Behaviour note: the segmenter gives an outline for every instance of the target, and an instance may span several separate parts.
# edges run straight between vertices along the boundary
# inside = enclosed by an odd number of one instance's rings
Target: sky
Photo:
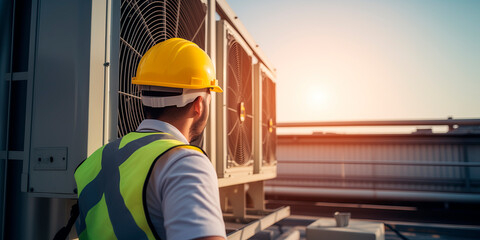
[[[277,122],[284,122],[371,120],[389,120],[467,118],[480,118],[480,1],[452,0],[327,0],[323,1],[305,0],[226,0],[277,71]]]

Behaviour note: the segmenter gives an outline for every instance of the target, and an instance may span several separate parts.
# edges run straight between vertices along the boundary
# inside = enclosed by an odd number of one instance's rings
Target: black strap
[[[386,223],[383,224],[390,229],[395,233],[403,240],[410,240],[402,234],[396,229],[391,225]]]
[[[70,213],[70,218],[68,221],[67,225],[63,227],[58,231],[53,239],[54,240],[66,240],[75,222],[79,215],[79,213],[78,200],[72,207]]]

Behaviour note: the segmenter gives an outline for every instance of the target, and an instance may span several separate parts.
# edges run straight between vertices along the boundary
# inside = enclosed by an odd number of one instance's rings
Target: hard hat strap
[[[142,102],[145,106],[153,107],[156,108],[160,108],[170,106],[184,107],[186,105],[194,101],[198,96],[202,96],[205,99],[207,95],[207,89],[183,89],[183,94],[176,96],[161,97],[153,96],[147,96],[143,95],[141,96]]]

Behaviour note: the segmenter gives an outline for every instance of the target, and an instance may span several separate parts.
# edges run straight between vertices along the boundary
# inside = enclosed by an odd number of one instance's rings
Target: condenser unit
[[[254,171],[254,144],[258,144],[254,140],[254,113],[255,103],[253,88],[253,53],[238,33],[224,20],[217,21],[217,64],[216,69],[218,81],[225,93],[217,96],[216,132],[217,142],[217,174],[220,179],[232,179],[232,183],[242,183],[248,181],[245,176],[253,175]]]
[[[255,168],[255,174],[264,174],[266,178],[272,178],[276,176],[276,169],[277,165],[276,152],[276,90],[275,75],[262,62],[255,64],[255,96],[259,103],[256,109],[256,114],[255,137],[260,143],[255,145],[255,155],[259,160]]]

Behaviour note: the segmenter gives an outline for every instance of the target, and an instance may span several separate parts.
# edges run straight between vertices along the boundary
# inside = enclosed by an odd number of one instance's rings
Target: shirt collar
[[[183,134],[174,126],[166,122],[160,121],[161,120],[150,119],[146,119],[141,122],[136,131],[139,132],[153,132],[151,131],[159,132],[163,132],[168,133],[174,136],[176,139],[181,141],[186,144],[190,144],[189,143]]]

